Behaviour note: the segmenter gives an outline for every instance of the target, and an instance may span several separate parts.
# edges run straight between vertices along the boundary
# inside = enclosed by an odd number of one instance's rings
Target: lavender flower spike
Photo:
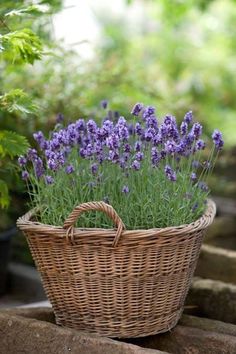
[[[151,106],[147,106],[144,111],[143,114],[143,119],[145,120],[155,114],[155,108]]]
[[[44,179],[45,179],[45,183],[48,185],[55,183],[54,182],[54,180],[52,176],[48,175],[46,175]]]
[[[108,105],[108,101],[104,99],[104,100],[101,101],[100,104],[103,109],[106,109]]]
[[[140,169],[140,162],[136,160],[135,159],[131,165],[131,168],[137,171],[138,170]]]
[[[22,170],[22,179],[26,181],[27,180],[29,179],[29,173],[28,172],[24,170],[23,172]]]
[[[192,111],[190,111],[186,113],[184,117],[184,122],[188,124],[190,124],[191,123],[193,119],[193,115]]]
[[[21,155],[20,157],[19,155],[18,162],[19,166],[22,167],[23,167],[27,164],[27,160],[25,156]]]
[[[212,135],[212,138],[217,150],[221,150],[224,144],[224,142],[222,138],[222,133],[218,130],[217,129],[215,130],[214,131]]]
[[[165,172],[166,176],[170,181],[175,182],[176,180],[176,174],[173,170],[169,165],[166,165],[165,168]]]
[[[97,172],[98,170],[98,164],[94,163],[91,165],[91,171],[94,176]]]
[[[131,114],[135,116],[138,116],[141,111],[143,108],[143,104],[141,103],[136,103],[131,111]]]
[[[196,139],[200,138],[199,137],[202,133],[202,125],[199,123],[194,123],[193,127],[192,128],[192,132],[195,138]]]
[[[124,185],[122,189],[122,191],[124,194],[128,194],[129,192],[129,187],[125,185]]]
[[[70,174],[74,172],[75,170],[74,166],[73,165],[69,165],[65,168],[65,172],[68,174]]]
[[[204,150],[206,145],[204,141],[201,139],[199,139],[196,143],[196,149],[199,150]]]

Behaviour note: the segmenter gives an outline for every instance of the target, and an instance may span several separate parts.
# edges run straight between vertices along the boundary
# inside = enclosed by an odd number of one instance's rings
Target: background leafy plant
[[[32,16],[40,15],[45,12],[45,6],[48,1],[42,1],[41,4],[21,7],[27,1],[20,1],[16,4],[12,1],[6,1],[0,12],[0,22],[1,26],[0,41],[1,63],[0,65],[2,69],[1,80],[4,83],[7,77],[13,69],[15,71],[22,66],[26,64],[33,64],[37,60],[41,60],[43,55],[43,45],[39,36],[30,29],[25,27],[31,23],[26,19],[27,25],[21,20],[26,16],[31,16],[32,23]],[[33,101],[32,97],[25,92],[21,87],[13,84],[9,90],[1,92],[0,99],[0,155],[1,159],[0,164],[0,170],[1,174],[0,181],[0,207],[4,208],[9,205],[9,200],[8,185],[4,176],[11,172],[14,166],[11,161],[19,152],[24,153],[28,147],[28,143],[25,137],[10,129],[15,126],[15,115],[22,116],[26,116],[37,112],[37,106]],[[58,6],[59,2],[53,1],[54,6]],[[2,86],[4,91],[4,84]]]

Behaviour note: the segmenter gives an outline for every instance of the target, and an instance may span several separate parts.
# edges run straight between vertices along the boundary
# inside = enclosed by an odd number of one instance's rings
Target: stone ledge
[[[186,301],[186,307],[193,307],[193,314],[196,315],[213,319],[231,323],[236,324],[236,285],[215,280],[198,278],[194,278],[189,292]],[[188,313],[192,313],[192,311],[188,311]]]
[[[189,353],[200,354],[235,354],[236,342],[236,326],[218,321],[200,318],[193,316],[183,315],[178,325],[172,330],[164,334],[142,338],[122,340],[117,341],[112,339],[102,337],[82,331],[77,331],[72,329],[60,327],[54,324],[54,316],[51,308],[34,308],[30,309],[19,308],[17,309],[5,309],[0,312],[0,335],[1,349],[3,353],[14,354],[21,352],[27,354],[62,354],[66,353],[81,354],[165,354],[169,353],[176,354],[185,354]]]
[[[48,309],[18,309],[4,310],[0,312],[0,334],[1,352],[11,354],[21,353],[28,354],[63,354],[67,353],[80,354],[162,354],[166,353],[158,350],[146,349],[137,346],[117,341],[108,338],[100,337],[96,335],[60,327],[52,323],[53,321],[53,315],[52,310]]]

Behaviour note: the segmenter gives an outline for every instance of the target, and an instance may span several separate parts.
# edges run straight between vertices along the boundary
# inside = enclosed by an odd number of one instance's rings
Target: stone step
[[[116,340],[98,336],[84,331],[79,331],[55,325],[52,309],[48,308],[20,308],[16,309],[0,310],[0,332],[1,352],[11,354],[19,353],[32,354],[62,354],[66,353],[81,354],[165,354],[169,353],[176,354],[207,354],[211,353],[218,354],[236,354],[236,326],[218,321],[184,315],[177,326],[169,332],[162,334],[141,338],[122,340]]]

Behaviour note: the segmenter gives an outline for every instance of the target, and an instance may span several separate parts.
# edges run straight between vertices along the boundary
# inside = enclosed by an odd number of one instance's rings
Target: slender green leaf
[[[0,181],[0,206],[1,208],[5,208],[8,207],[9,203],[9,198],[8,187],[5,181],[1,180]]]

